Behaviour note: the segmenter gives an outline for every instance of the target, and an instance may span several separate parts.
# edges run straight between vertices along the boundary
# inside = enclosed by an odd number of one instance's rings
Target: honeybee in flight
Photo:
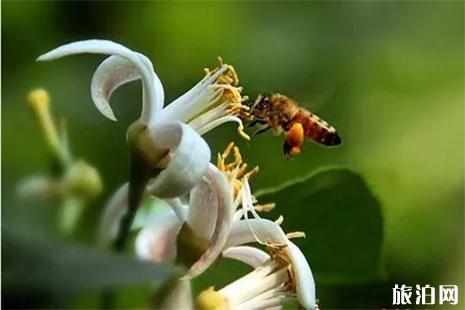
[[[253,135],[261,133],[267,130],[272,129],[277,134],[285,131],[285,141],[283,147],[283,151],[286,157],[290,158],[300,153],[305,137],[318,144],[329,147],[336,146],[342,143],[341,139],[334,128],[316,115],[305,109],[298,106],[294,100],[278,93],[265,94],[260,94],[252,105],[250,110],[251,120],[250,127],[260,123],[261,127]]]

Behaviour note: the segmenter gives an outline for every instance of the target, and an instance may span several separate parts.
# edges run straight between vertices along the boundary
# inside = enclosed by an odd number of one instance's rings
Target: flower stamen
[[[295,231],[297,232],[291,232],[286,234],[286,235],[288,239],[299,238],[306,238],[306,236],[305,232],[299,231]]]
[[[283,223],[284,219],[284,218],[281,214],[275,221],[275,223],[279,226]]]
[[[213,124],[216,126],[221,123],[232,121],[238,123],[237,132],[248,141],[251,138],[245,133],[242,121],[250,118],[249,107],[244,102],[248,101],[248,97],[241,95],[242,87],[238,86],[239,82],[239,78],[233,66],[223,63],[223,61],[219,56],[219,66],[211,70],[207,68],[204,69],[206,76],[204,80],[215,77],[209,83],[211,84],[205,89],[208,93],[208,103],[205,108],[200,111],[200,113],[190,120],[191,125],[196,128],[201,132],[211,129],[209,124]]]

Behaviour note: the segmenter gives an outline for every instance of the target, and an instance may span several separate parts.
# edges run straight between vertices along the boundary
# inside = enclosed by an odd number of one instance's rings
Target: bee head
[[[271,108],[271,95],[269,94],[260,94],[255,101],[251,108],[252,113],[257,117],[258,117],[266,115]]]

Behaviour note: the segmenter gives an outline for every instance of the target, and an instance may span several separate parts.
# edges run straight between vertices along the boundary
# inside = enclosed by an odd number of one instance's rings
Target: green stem
[[[130,166],[129,177],[128,200],[128,207],[125,214],[121,219],[116,239],[114,240],[113,247],[114,251],[119,252],[123,252],[126,246],[130,233],[131,227],[144,195],[145,188],[148,182],[151,178],[155,177],[160,173],[162,169],[156,168],[157,164],[166,154],[166,151],[161,151],[154,146],[147,125],[137,121],[128,127],[127,137],[130,150]],[[115,290],[110,288],[104,291],[102,297],[102,306],[106,309],[114,308]]]
[[[142,199],[145,188],[149,180],[145,173],[139,169],[138,169],[140,165],[136,162],[138,158],[133,158],[136,156],[132,156],[131,162],[130,173],[129,189],[128,200],[128,208],[126,212],[122,218],[119,226],[119,230],[113,246],[115,251],[120,252],[124,250],[130,231],[132,224]]]
[[[130,170],[129,181],[128,208],[120,223],[118,234],[114,242],[113,247],[115,251],[120,252],[124,250],[130,231],[134,219],[144,194],[145,188],[149,180],[159,174],[162,170],[155,168],[158,162],[166,155],[166,151],[161,151],[155,147],[147,125],[137,121],[128,128],[128,140],[130,151]]]

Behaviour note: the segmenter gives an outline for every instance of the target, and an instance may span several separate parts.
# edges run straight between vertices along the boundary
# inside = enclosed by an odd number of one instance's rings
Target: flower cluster
[[[230,144],[223,153],[218,155],[217,164],[212,164],[209,146],[201,135],[226,122],[237,122],[239,134],[246,139],[250,138],[243,130],[243,121],[249,119],[249,107],[245,104],[247,97],[243,96],[237,73],[231,65],[226,64],[220,59],[218,66],[212,70],[206,69],[204,78],[183,95],[164,107],[164,90],[152,64],[145,55],[113,42],[101,40],[87,40],[61,46],[39,57],[38,61],[49,61],[69,55],[83,53],[106,54],[110,56],[99,65],[92,78],[91,91],[93,101],[98,110],[109,119],[116,120],[109,101],[113,91],[123,84],[136,80],[142,80],[142,111],[139,119],[129,126],[127,137],[132,156],[129,182],[118,189],[111,198],[105,208],[100,225],[99,240],[104,245],[111,243],[127,233],[138,207],[147,196],[154,196],[164,200],[172,208],[148,222],[138,233],[135,244],[136,253],[140,258],[156,262],[174,261],[185,265],[187,270],[175,292],[187,298],[171,298],[170,308],[187,308],[192,306],[189,281],[204,272],[219,258],[225,257],[241,261],[253,267],[254,271],[218,291],[212,287],[202,292],[195,300],[195,307],[202,309],[215,309],[232,308],[251,309],[277,307],[290,300],[296,300],[305,308],[316,309],[315,286],[311,270],[302,252],[288,239],[304,235],[300,233],[285,234],[280,226],[281,218],[275,222],[261,217],[258,212],[270,210],[274,204],[259,205],[252,193],[249,181],[258,172],[258,168],[249,170],[236,146]],[[246,244],[251,243],[266,247],[267,251]],[[186,193],[189,197],[187,205],[182,198]]]
[[[67,134],[66,123],[63,119],[58,131],[51,112],[51,99],[47,92],[43,89],[35,89],[28,94],[26,102],[28,106],[32,111],[41,130],[51,161],[53,164],[49,175],[45,175],[41,174],[27,177],[18,184],[17,190],[19,198],[27,201],[31,200],[45,200],[57,198],[61,201],[59,228],[62,233],[67,234],[71,234],[75,229],[84,208],[101,194],[103,190],[103,183],[97,169],[82,159],[74,159],[70,148]]]

